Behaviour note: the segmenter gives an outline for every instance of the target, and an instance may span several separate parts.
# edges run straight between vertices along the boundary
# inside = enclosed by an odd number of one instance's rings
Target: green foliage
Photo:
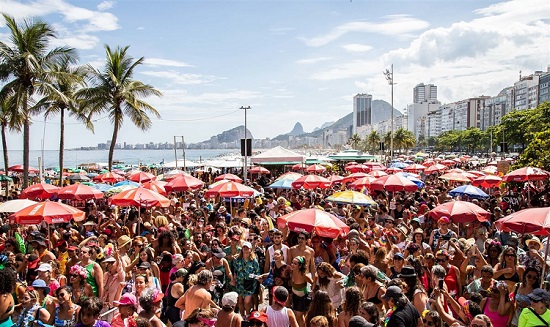
[[[538,167],[546,170],[550,170],[550,129],[540,132],[535,133],[527,147],[520,157],[514,165],[513,169],[515,169],[527,166],[534,167]]]

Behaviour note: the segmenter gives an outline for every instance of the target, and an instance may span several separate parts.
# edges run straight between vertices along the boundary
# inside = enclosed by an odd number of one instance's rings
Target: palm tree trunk
[[[119,128],[118,120],[115,117],[114,122],[114,126],[113,135],[111,141],[109,152],[108,163],[109,171],[112,171],[113,158],[115,146],[118,134]]]
[[[62,187],[63,185],[63,168],[64,162],[63,164],[64,154],[64,108],[60,108],[60,135],[59,156],[59,186]]]
[[[2,143],[4,162],[4,166],[6,176],[8,176],[9,159],[8,154],[7,144],[6,135],[6,123],[3,123],[1,129],[1,133]],[[6,198],[9,194],[9,189],[8,191],[9,182],[6,182],[6,187],[5,192]]]
[[[24,189],[28,186],[29,180],[29,166],[30,148],[29,150],[30,144],[30,126],[28,110],[28,95],[29,94],[25,93],[23,103],[23,113],[24,117],[23,130],[23,169],[24,167],[23,178],[22,189]]]

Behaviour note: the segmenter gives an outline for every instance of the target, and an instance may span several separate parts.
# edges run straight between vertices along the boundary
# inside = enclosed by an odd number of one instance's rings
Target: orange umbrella
[[[83,221],[85,218],[85,212],[68,205],[58,202],[44,201],[46,202],[40,202],[25,208],[17,212],[10,216],[10,219],[14,219],[17,224],[39,224],[45,220],[48,224],[65,223],[69,222],[74,219],[76,221]]]
[[[277,220],[278,227],[282,229],[288,226],[289,229],[296,232],[305,231],[309,233],[313,233],[318,236],[322,237],[335,238],[339,236],[346,236],[349,231],[349,226],[333,215],[323,210],[313,208],[311,209],[307,209],[295,211],[280,217]]]
[[[320,173],[326,171],[326,168],[320,165],[315,164],[306,168],[306,171],[309,173]]]
[[[544,170],[539,168],[529,167],[524,167],[513,171],[507,174],[503,177],[503,181],[508,182],[540,181],[550,179],[550,173]]]
[[[224,179],[238,183],[242,183],[242,179],[239,177],[233,174],[222,174],[215,178],[214,181],[217,181],[224,180]]]
[[[73,199],[77,200],[98,199],[103,198],[104,196],[103,192],[93,187],[87,185],[81,184],[73,184],[62,188],[58,190],[57,195],[59,199]]]
[[[56,186],[50,184],[42,183],[38,183],[30,186],[23,190],[19,197],[21,199],[36,199],[36,198],[44,200],[49,198],[60,190],[60,188]]]
[[[297,189],[302,187],[305,189],[313,189],[318,187],[321,188],[328,188],[331,184],[331,182],[327,179],[323,177],[316,175],[306,175],[301,177],[296,180],[291,184],[294,189]]]
[[[130,189],[117,194],[109,198],[109,204],[115,205],[123,207],[128,206],[133,206],[149,208],[154,207],[168,207],[170,204],[170,200],[163,196],[151,190],[140,187]]]
[[[150,190],[154,191],[164,196],[166,196],[167,193],[165,189],[165,185],[168,183],[163,181],[158,181],[154,180],[156,181],[150,181],[143,184],[143,187]]]
[[[218,196],[223,198],[244,197],[252,197],[257,191],[249,187],[242,184],[231,181],[227,181],[229,182],[222,183],[210,189],[205,193],[205,197],[212,198]]]
[[[156,176],[150,173],[140,171],[131,175],[130,174],[129,180],[139,183],[142,183],[157,179],[156,178]]]
[[[204,182],[190,175],[186,174],[175,178],[169,181],[164,187],[166,191],[170,192],[174,191],[175,192],[182,192],[190,190],[194,190],[202,188],[204,186]]]
[[[401,191],[405,191],[410,192],[415,191],[419,188],[416,184],[401,175],[388,175],[379,178],[370,184],[370,188],[373,190],[385,190],[390,192]]]
[[[97,182],[110,183],[114,183],[119,182],[124,180],[124,177],[116,173],[112,172],[108,172],[108,173],[101,174],[93,178],[93,180]]]

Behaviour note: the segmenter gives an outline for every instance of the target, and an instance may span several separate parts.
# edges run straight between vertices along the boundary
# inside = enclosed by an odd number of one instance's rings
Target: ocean
[[[116,149],[113,158],[116,161],[120,161],[127,165],[142,163],[149,164],[160,164],[163,160],[167,163],[175,160],[175,155],[174,150],[120,150]],[[88,151],[82,150],[65,150],[64,163],[64,168],[74,168],[81,164],[97,162],[108,163],[108,150],[92,150]],[[219,156],[229,154],[234,154],[238,153],[238,149],[197,150],[185,149],[186,160],[198,162]],[[55,150],[44,150],[44,167],[48,168],[59,167],[58,161],[59,151]],[[12,150],[7,152],[9,153],[9,162],[10,166],[23,163],[23,150]],[[38,168],[39,157],[43,156],[41,150],[30,150],[30,166]],[[178,160],[183,158],[182,150],[178,148],[177,152]],[[4,167],[3,155],[0,155],[0,168]]]

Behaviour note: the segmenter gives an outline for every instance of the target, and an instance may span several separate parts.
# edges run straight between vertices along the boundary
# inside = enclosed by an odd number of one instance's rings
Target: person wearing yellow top
[[[548,307],[550,303],[550,293],[540,288],[535,288],[528,296],[531,302],[530,307],[524,308],[521,313],[519,317],[518,327],[535,327],[544,326],[548,327],[550,324],[550,310]]]

